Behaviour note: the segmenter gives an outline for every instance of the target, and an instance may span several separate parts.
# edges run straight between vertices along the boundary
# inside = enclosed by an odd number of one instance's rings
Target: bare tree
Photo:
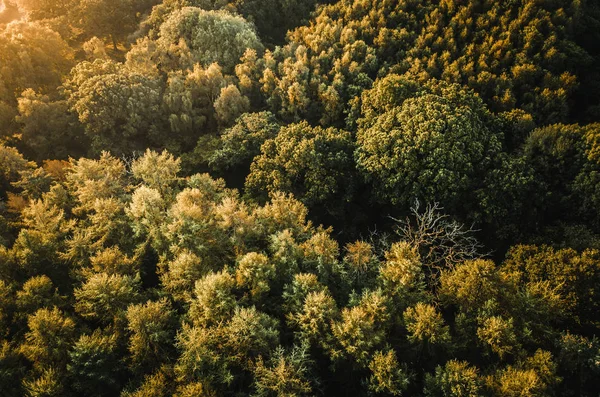
[[[407,217],[404,221],[393,218],[398,224],[396,231],[404,240],[417,247],[424,265],[428,266],[438,271],[444,268],[450,268],[463,261],[489,255],[489,253],[483,253],[484,246],[473,235],[478,231],[472,227],[467,228],[462,224],[443,213],[443,207],[438,203],[429,204],[422,210],[418,199],[411,208],[412,217]]]
[[[124,163],[127,176],[128,175],[133,175],[132,166],[135,161],[144,155],[144,152],[135,150],[137,151],[133,151],[129,154],[125,154],[121,155],[120,160]]]

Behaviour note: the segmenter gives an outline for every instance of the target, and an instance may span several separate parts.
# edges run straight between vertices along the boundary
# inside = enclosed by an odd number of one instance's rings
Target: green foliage
[[[415,343],[430,344],[434,345],[439,344],[444,344],[450,341],[449,329],[444,323],[443,319],[440,313],[436,312],[435,308],[431,305],[425,304],[420,302],[413,307],[409,307],[404,313],[403,317],[407,328],[409,341]]]
[[[386,330],[390,318],[390,314],[386,306],[387,300],[380,291],[365,293],[357,306],[343,309],[341,313],[341,320],[332,324],[332,328],[333,334],[339,347],[332,352],[333,357],[338,357],[344,355],[355,361],[360,365],[367,365],[376,348],[384,344],[385,340]]]
[[[254,27],[242,18],[224,11],[208,11],[195,7],[185,7],[171,13],[161,26],[157,45],[161,46],[168,50],[170,46],[185,46],[185,50],[189,51],[190,60],[194,63],[199,63],[205,67],[215,62],[222,66],[226,72],[232,72],[235,66],[246,50],[250,48],[258,50],[262,49],[262,45],[254,30]]]
[[[38,92],[55,94],[63,76],[73,65],[73,51],[57,33],[39,23],[20,21],[0,27],[0,61],[3,66],[0,72],[0,114],[9,111],[11,107],[16,110],[17,98],[22,92],[28,89],[32,89]],[[3,124],[0,130],[0,136],[10,135],[17,132],[9,129],[11,124]]]
[[[250,300],[258,303],[270,290],[270,285],[276,275],[276,269],[274,264],[270,263],[268,257],[262,254],[251,252],[239,259],[235,275],[237,286],[249,290]]]
[[[129,341],[129,351],[133,366],[156,367],[158,363],[162,362],[168,357],[171,352],[171,343],[174,337],[174,333],[175,315],[167,300],[163,300],[156,302],[149,301],[144,304],[132,305],[128,307],[126,315],[128,322],[128,329],[131,334]]]
[[[159,34],[160,26],[171,13],[184,7],[197,7],[207,10],[225,10],[238,13],[255,25],[260,36],[265,42],[278,44],[282,42],[287,31],[295,27],[300,23],[305,21],[317,3],[315,0],[304,1],[278,0],[261,1],[253,0],[165,0],[153,8],[148,18],[142,23],[142,27],[147,30],[150,37],[154,37]]]
[[[67,83],[70,92],[69,101],[70,109],[78,114],[79,121],[85,126],[85,132],[90,139],[96,152],[107,149],[119,154],[146,147],[146,134],[155,135],[159,133],[154,126],[160,109],[162,82],[158,79],[125,69],[122,65],[111,61],[96,60],[92,63],[86,62],[78,64],[71,73],[71,78]],[[115,147],[117,141],[122,141],[119,145]]]
[[[266,355],[278,345],[279,334],[277,328],[277,321],[268,315],[252,307],[237,309],[228,321],[217,326],[208,328],[198,327],[184,327],[179,337],[179,347],[182,351],[175,369],[182,379],[189,380],[197,379],[218,385],[229,385],[234,379],[234,370],[248,370],[252,363],[250,360]]]
[[[93,396],[100,396],[109,395],[119,389],[117,375],[120,369],[119,366],[117,352],[117,342],[115,336],[105,336],[96,330],[92,335],[82,335],[75,343],[72,350],[69,354],[70,358],[70,362],[67,367],[68,372],[73,381],[73,388],[82,394]]]
[[[401,395],[408,386],[410,379],[405,370],[401,368],[394,351],[390,350],[386,353],[380,351],[376,352],[373,359],[369,365],[369,368],[373,373],[369,379],[369,389],[376,393],[383,393],[396,396]]]
[[[22,377],[25,369],[15,348],[6,340],[2,340],[0,343],[0,386],[7,397],[16,397],[22,395],[21,385],[19,381]]]
[[[600,320],[597,315],[598,311],[598,303],[596,299],[598,284],[597,280],[600,274],[600,269],[596,250],[589,250],[579,253],[571,249],[555,250],[547,246],[517,246],[510,250],[503,265],[505,271],[515,273],[521,283],[532,283],[546,281],[555,289],[561,298],[560,308],[571,313],[570,318],[581,325],[588,323],[597,325]]]
[[[311,376],[311,362],[309,357],[305,348],[294,346],[290,352],[286,353],[282,347],[277,348],[267,364],[264,362],[261,357],[257,360],[256,369],[254,370],[255,380],[254,386],[256,390],[255,396],[306,396],[313,395],[313,389],[310,382],[316,382]]]
[[[33,168],[33,164],[25,159],[19,151],[14,148],[2,145],[0,145],[0,185],[4,193],[8,189],[11,183],[17,181],[21,172]]]
[[[437,206],[429,206],[416,223],[399,227],[400,242],[380,234],[342,246],[335,233],[307,222],[308,209],[292,196],[275,191],[265,206],[243,202],[237,191],[203,173],[181,178],[179,158],[150,150],[129,165],[105,152],[98,160],[80,159],[35,169],[14,150],[7,149],[6,178],[29,201],[17,216],[19,234],[10,247],[0,250],[3,337],[16,342],[3,345],[3,360],[14,364],[14,371],[4,373],[2,380],[23,379],[12,394],[59,395],[69,392],[96,395],[121,392],[125,395],[217,395],[233,393],[264,395],[312,395],[320,390],[335,395],[351,390],[366,394],[397,395],[422,392],[426,395],[510,395],[522,390],[534,396],[566,390],[559,380],[579,382],[581,394],[593,389],[591,381],[597,373],[596,319],[596,250],[553,249],[547,246],[515,246],[499,266],[464,246],[466,240],[476,248],[479,244],[458,222],[447,219]],[[593,159],[592,143],[581,145]],[[31,364],[22,367],[19,356]]]
[[[492,166],[495,156],[499,153],[501,136],[488,121],[489,115],[476,96],[455,86],[441,87],[440,94],[427,94],[405,100],[398,106],[380,115],[374,120],[365,120],[366,125],[358,131],[356,158],[358,168],[368,181],[372,181],[377,195],[387,202],[408,207],[413,200],[443,202],[446,207],[454,210],[464,204],[465,193],[480,186],[487,170]]]
[[[499,4],[493,1],[460,3],[454,2],[375,1],[366,6],[359,1],[344,0],[320,8],[312,24],[298,28],[290,34],[288,45],[273,53],[276,67],[266,66],[263,82],[275,108],[280,107],[282,115],[322,120],[327,123],[339,123],[355,95],[369,86],[379,70],[408,71],[422,79],[436,78],[465,85],[475,90],[494,111],[508,111],[518,108],[532,114],[535,120],[544,123],[565,121],[569,113],[569,98],[577,88],[577,74],[585,79],[585,65],[594,60],[595,50],[588,52],[577,44],[583,41],[573,33],[586,14],[590,22],[599,20],[591,4],[576,2],[567,3],[520,1]],[[308,73],[313,67],[318,73]]]
[[[1,302],[0,311],[0,321],[1,329],[3,330],[2,335],[4,337],[8,330],[10,323],[10,317],[13,313],[15,301],[11,287],[4,282],[0,280],[0,297],[2,298]]]
[[[128,276],[114,275],[109,275],[105,273],[98,273],[93,275],[83,284],[81,288],[75,290],[74,295],[76,300],[75,309],[82,317],[92,320],[95,320],[107,325],[114,321],[121,321],[124,317],[128,306],[140,300],[139,285],[139,279]]]
[[[62,302],[62,297],[59,296],[51,280],[47,276],[44,275],[40,276],[36,276],[31,278],[24,283],[21,290],[17,291],[16,298],[16,304],[19,312],[24,315],[34,314],[38,309],[45,308],[50,308],[54,306],[60,306]]]
[[[410,293],[417,292],[424,288],[424,282],[425,280],[420,257],[416,248],[405,242],[399,242],[393,244],[385,254],[385,261],[379,266],[379,274],[380,282],[385,292],[394,297],[399,297],[404,301]]]
[[[595,338],[591,340],[584,337],[567,333],[563,335],[559,343],[560,345],[559,361],[563,363],[562,368],[564,372],[565,376],[564,382],[578,385],[578,387],[565,390],[565,395],[585,395],[583,394],[592,395],[595,387],[594,381],[600,372],[600,366],[597,360],[600,349],[598,342]]]
[[[209,161],[212,167],[219,170],[226,170],[230,168],[242,166],[249,166],[253,158],[261,153],[261,146],[264,142],[277,136],[280,128],[272,114],[268,112],[262,112],[258,113],[245,113],[238,118],[235,125],[224,131],[220,138],[221,144],[218,150],[213,153]]]
[[[0,13],[0,394],[8,396],[300,396],[304,395],[545,396],[596,396],[599,374],[600,196],[599,71],[600,9],[593,1],[515,0],[509,1],[315,0],[16,0],[20,10],[6,0]]]
[[[139,388],[134,391],[130,393],[122,393],[122,395],[129,397],[162,397],[167,395],[169,388],[170,380],[165,373],[165,371],[160,370],[152,374],[145,377],[143,382]],[[200,392],[198,395],[202,395]]]
[[[555,374],[556,366],[552,360],[552,356],[549,352],[541,350],[537,350],[534,355],[528,358],[515,367],[509,366],[505,369],[500,371],[488,380],[488,385],[496,395],[511,396],[538,396],[547,395],[551,386],[560,380]]]
[[[91,36],[110,37],[115,51],[117,48],[117,43],[124,39],[126,35],[135,31],[139,20],[139,14],[144,11],[151,2],[147,0],[127,0],[123,1],[107,0],[77,0],[78,6],[74,12],[79,19],[81,26],[87,34]]]
[[[282,127],[275,138],[267,141],[261,146],[261,155],[255,158],[246,181],[246,188],[253,196],[265,198],[266,194],[279,191],[292,193],[305,204],[310,206],[325,203],[331,200],[349,200],[354,187],[349,182],[353,175],[352,153],[353,149],[353,143],[349,133],[331,128],[311,127],[305,122]]]
[[[36,160],[40,161],[46,159],[65,159],[70,155],[82,152],[87,143],[83,136],[78,118],[70,110],[67,102],[62,99],[53,101],[48,95],[42,95],[31,89],[26,89],[18,99],[18,114],[14,120],[21,126],[22,140],[28,151],[34,153]]]
[[[68,351],[73,341],[75,334],[75,322],[56,307],[52,308],[41,308],[27,318],[28,331],[25,335],[25,341],[20,347],[21,353],[33,364],[35,368],[41,370],[53,371],[53,367],[64,368],[68,359]]]
[[[216,117],[220,125],[225,126],[231,126],[239,116],[248,111],[250,107],[249,99],[241,94],[236,85],[229,85],[226,87],[222,88],[219,96],[214,103]]]
[[[67,183],[72,193],[77,200],[77,210],[84,211],[93,211],[98,200],[107,199],[114,197],[122,197],[124,194],[125,169],[124,164],[115,157],[111,156],[108,152],[103,152],[98,160],[87,159],[71,160],[71,169],[67,176]]]
[[[442,274],[440,292],[443,298],[468,310],[477,310],[477,308],[483,307],[487,301],[497,298],[500,289],[502,285],[493,262],[484,260],[476,260],[464,262],[451,271]]]
[[[43,371],[40,377],[31,380],[27,379],[23,380],[23,386],[26,391],[26,395],[32,397],[58,397],[63,395],[64,391],[64,387],[60,380],[59,374],[52,368]]]
[[[477,397],[483,395],[482,380],[479,378],[477,369],[469,365],[467,362],[461,361],[450,360],[443,367],[439,366],[436,369],[435,374],[426,376],[425,396],[431,396],[456,397]]]
[[[219,273],[212,273],[197,281],[195,285],[195,298],[190,309],[190,314],[193,321],[198,324],[206,325],[217,324],[222,321],[231,316],[236,306],[235,294],[233,294],[235,286],[235,279],[226,271]]]
[[[143,181],[145,185],[152,189],[156,189],[163,195],[168,192],[170,187],[178,180],[177,175],[180,170],[180,159],[176,159],[170,154],[165,151],[161,154],[147,150],[143,156],[135,160],[131,166],[131,170],[134,176]]]
[[[303,302],[296,312],[288,312],[287,317],[288,322],[296,331],[295,336],[300,342],[309,344],[315,346],[320,346],[326,349],[330,346],[332,333],[331,328],[332,321],[339,317],[339,312],[335,301],[327,290],[309,292],[306,296]],[[289,295],[288,299],[293,298]]]

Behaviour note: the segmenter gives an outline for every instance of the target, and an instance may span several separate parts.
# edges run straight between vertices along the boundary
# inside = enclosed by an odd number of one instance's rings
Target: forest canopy
[[[49,396],[193,397],[204,396],[416,396],[431,397],[520,396],[597,396],[600,363],[600,7],[592,0],[435,1],[425,0],[0,0],[0,396]]]

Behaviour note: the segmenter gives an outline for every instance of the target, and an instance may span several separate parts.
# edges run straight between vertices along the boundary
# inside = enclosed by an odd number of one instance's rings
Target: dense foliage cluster
[[[597,396],[600,367],[600,8],[593,0],[441,0],[5,0],[0,3],[0,396],[349,396]]]
[[[37,168],[11,149],[2,147],[8,159],[5,175],[17,185],[23,194],[11,197],[6,227],[17,232],[13,245],[0,250],[3,335],[1,386],[11,395],[111,395],[121,390],[123,396],[188,395],[226,395],[249,391],[256,395],[373,394],[484,395],[548,395],[555,390],[566,396],[592,392],[598,371],[596,333],[599,322],[600,251],[560,249],[544,245],[515,245],[498,265],[468,249],[473,236],[432,207],[417,213],[417,225],[389,240],[357,240],[341,246],[328,230],[308,222],[306,207],[291,195],[275,192],[263,206],[244,202],[237,191],[203,173],[180,178],[180,160],[169,154],[149,151],[128,165],[104,151],[99,160],[81,159]],[[445,246],[450,238],[455,245],[432,256],[428,250]]]

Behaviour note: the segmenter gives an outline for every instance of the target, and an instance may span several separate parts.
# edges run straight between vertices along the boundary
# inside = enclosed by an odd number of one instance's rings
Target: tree
[[[382,200],[407,208],[414,199],[440,201],[453,212],[468,206],[464,201],[466,191],[480,188],[486,171],[492,166],[494,157],[500,152],[501,135],[487,122],[487,111],[474,94],[463,91],[455,85],[446,89],[450,94],[427,94],[406,100],[400,105],[380,115],[358,131],[356,156],[357,166],[362,175],[374,185],[376,195]],[[479,106],[473,107],[473,102]]]
[[[287,313],[287,319],[289,324],[296,330],[295,336],[299,342],[313,346],[319,346],[325,349],[331,347],[332,339],[331,322],[339,318],[339,312],[335,301],[328,291],[326,290],[308,292],[298,311]]]
[[[294,346],[290,352],[286,352],[280,345],[275,351],[269,361],[265,363],[261,356],[258,360],[254,372],[255,379],[254,386],[256,393],[252,395],[259,397],[274,396],[306,396],[313,395],[313,389],[310,382],[316,383],[314,379],[311,375],[311,361],[305,347]]]
[[[78,6],[75,12],[79,20],[80,25],[88,36],[94,36],[110,38],[114,51],[118,50],[117,45],[129,34],[135,31],[139,22],[138,16],[151,6],[153,2],[146,0],[78,0]]]
[[[470,310],[475,311],[484,306],[487,302],[498,298],[501,292],[502,282],[497,272],[495,264],[491,261],[478,259],[461,263],[453,269],[442,273],[440,280],[440,295],[443,300],[449,303],[457,304],[464,310]]]
[[[581,202],[579,197],[573,194],[573,182],[586,163],[584,132],[581,127],[564,125],[559,124],[540,128],[533,131],[523,145],[523,156],[527,167],[531,169],[538,185],[536,191],[540,193],[530,197],[530,211],[535,211],[539,213],[538,217],[556,219],[562,211],[568,216],[573,216],[577,214],[577,209]],[[566,205],[573,205],[567,209]]]
[[[197,7],[185,7],[172,13],[161,26],[157,45],[168,51],[171,46],[178,45],[183,42],[190,52],[194,63],[198,62],[205,67],[215,62],[221,66],[226,73],[231,73],[241,57],[248,48],[262,50],[262,45],[254,30],[254,27],[240,16],[236,16],[225,11],[207,11]]]
[[[27,318],[28,330],[25,336],[25,342],[21,345],[20,350],[25,357],[33,364],[35,368],[41,371],[46,370],[51,370],[55,367],[60,370],[64,370],[68,360],[68,352],[73,342],[75,334],[75,322],[56,307],[51,308],[41,308]]]
[[[161,276],[161,281],[163,288],[171,294],[174,299],[183,302],[192,302],[195,283],[208,274],[212,267],[203,262],[198,256],[187,250],[183,250],[171,261],[166,264],[166,270]]]
[[[556,367],[551,353],[539,349],[531,356],[522,361],[515,366],[509,366],[500,370],[492,377],[488,381],[488,386],[494,395],[503,396],[534,396],[545,395],[559,380],[555,373]]]
[[[82,158],[78,160],[71,159],[71,168],[67,175],[67,179],[66,183],[70,191],[75,197],[77,201],[77,205],[74,211],[91,211],[94,207],[94,203],[98,200],[114,197],[122,199],[125,194],[126,176],[125,165],[117,158],[107,152],[103,152],[98,160]]]
[[[318,277],[312,273],[295,273],[290,283],[286,284],[282,296],[284,300],[283,310],[288,313],[297,313],[302,311],[306,300],[309,294],[323,292],[328,295],[326,286],[318,281]]]
[[[260,36],[266,43],[277,44],[282,44],[287,31],[305,21],[317,3],[315,0],[306,1],[278,0],[261,1],[251,0],[166,0],[153,7],[151,14],[142,24],[143,32],[147,31],[150,37],[158,36],[160,26],[171,13],[184,7],[197,7],[207,10],[226,10],[234,13],[238,13],[255,25]]]
[[[369,389],[376,393],[384,393],[396,396],[402,395],[403,391],[408,387],[410,379],[407,373],[400,365],[394,351],[390,350],[386,352],[380,351],[376,352],[373,359],[368,366],[372,373],[369,379]]]
[[[598,18],[593,5],[576,2],[561,4],[551,2],[537,3],[523,0],[509,3],[465,3],[424,1],[419,3],[376,1],[363,8],[360,1],[337,2],[319,8],[312,24],[294,30],[277,63],[288,67],[268,68],[276,88],[267,92],[287,111],[288,88],[297,85],[314,105],[302,115],[316,113],[317,117],[325,114],[330,122],[340,122],[356,94],[369,86],[379,70],[391,66],[391,70],[402,73],[408,71],[422,79],[437,78],[453,83],[463,84],[476,91],[493,110],[498,112],[521,108],[543,124],[564,121],[569,112],[568,97],[573,94],[577,86],[576,73],[585,76],[588,64],[597,56],[592,43]],[[309,53],[299,62],[306,66],[320,65],[308,78],[297,73],[300,68],[289,67],[297,49],[303,46]]]
[[[562,308],[568,312],[574,322],[583,325],[589,322],[596,324],[599,320],[597,314],[597,301],[593,298],[597,293],[597,280],[600,275],[600,267],[597,258],[599,251],[589,249],[579,253],[571,249],[562,249],[556,250],[548,246],[522,246],[514,246],[508,253],[502,268],[505,272],[515,273],[521,283],[532,283],[545,281],[549,282],[551,287],[557,291],[562,298]]]
[[[333,359],[338,359],[344,357],[350,358],[360,366],[366,367],[379,347],[383,346],[386,336],[386,330],[389,325],[390,313],[387,307],[388,301],[381,291],[368,292],[363,294],[359,304],[351,308],[346,308],[341,311],[341,320],[337,321],[332,324],[332,331],[338,345],[332,350],[331,355]]]
[[[474,237],[475,231],[472,227],[468,229],[462,224],[442,212],[443,208],[437,203],[429,204],[421,211],[418,199],[410,209],[415,220],[408,219],[398,222],[396,231],[405,242],[419,253],[420,259],[427,266],[439,269],[451,267],[459,263],[482,256],[483,245]]]
[[[470,366],[469,363],[462,361],[450,360],[443,366],[438,366],[435,371],[435,374],[427,374],[426,378],[424,391],[426,396],[461,397],[478,397],[482,395],[483,391],[482,381],[479,377],[477,368]]]
[[[79,392],[91,396],[106,396],[110,395],[119,389],[118,374],[121,369],[118,360],[117,350],[118,348],[116,335],[103,335],[97,330],[90,335],[82,335],[75,343],[72,350],[69,353],[70,361],[67,367],[68,373],[72,380],[74,389]]]
[[[232,315],[237,305],[234,293],[235,283],[235,279],[225,270],[221,272],[209,274],[196,282],[195,287],[195,298],[190,309],[190,315],[193,322],[202,325],[213,325],[223,321]]]
[[[161,69],[175,69],[169,72],[162,100],[165,122],[163,128],[171,130],[171,136],[164,138],[165,142],[171,150],[182,151],[192,149],[194,144],[202,144],[199,138],[214,133],[218,126],[218,120],[217,107],[223,116],[230,116],[238,113],[236,109],[231,112],[222,107],[216,106],[222,91],[228,84],[221,67],[216,63],[203,66],[197,63],[186,66],[182,64],[172,64],[170,52],[165,56],[159,52],[149,56],[153,59],[159,57],[158,63]],[[239,100],[244,101],[244,97],[234,95],[232,105]],[[227,105],[224,101],[222,97],[221,105]],[[230,90],[235,91],[234,87],[230,85]],[[146,59],[145,55],[142,60]]]
[[[20,152],[16,149],[8,146],[0,145],[0,186],[3,192],[7,192],[12,182],[16,182],[19,178],[22,171],[34,168],[34,164],[26,160]],[[3,194],[3,200],[7,197]]]
[[[404,320],[408,334],[408,338],[411,342],[424,345],[442,345],[447,344],[450,340],[449,328],[445,324],[441,315],[432,305],[419,302],[413,307],[409,307],[403,314]]]
[[[157,368],[160,363],[165,361],[171,354],[171,343],[175,334],[175,314],[167,300],[164,299],[156,302],[149,301],[144,304],[133,305],[128,307],[126,315],[128,322],[128,329],[131,334],[129,340],[129,350],[133,367],[150,368]]]
[[[17,131],[10,129],[14,126],[11,119],[16,116],[17,98],[25,89],[32,89],[41,94],[56,95],[56,89],[61,83],[61,78],[73,65],[73,51],[57,33],[39,23],[20,21],[0,27],[0,63],[4,66],[0,72],[0,120],[4,122],[0,128],[0,136],[11,135]]]
[[[88,278],[96,274],[101,273],[132,276],[133,277],[137,275],[140,271],[139,258],[134,257],[130,257],[122,252],[118,245],[98,250],[93,256],[89,258],[90,266],[81,270],[81,275]]]
[[[160,153],[147,149],[144,155],[133,162],[131,166],[131,170],[135,178],[142,180],[146,186],[153,189],[157,189],[162,195],[169,193],[178,180],[177,174],[179,173],[181,160],[175,157],[166,151]]]
[[[35,313],[38,309],[45,308],[50,308],[63,305],[63,297],[60,296],[49,277],[44,275],[31,278],[24,283],[22,289],[16,292],[16,304],[20,315],[29,315]]]
[[[586,394],[593,395],[595,386],[593,381],[598,375],[600,368],[594,361],[600,348],[598,344],[598,340],[594,338],[590,339],[582,336],[566,333],[561,338],[559,343],[560,347],[560,351],[557,358],[558,370],[563,379],[562,383],[565,396],[572,395],[572,396]]]
[[[15,119],[21,128],[23,145],[33,154],[35,159],[39,161],[46,159],[65,159],[70,155],[81,154],[88,145],[76,115],[71,112],[65,100],[52,101],[49,96],[37,93],[32,89],[26,89],[18,99],[18,114]]]
[[[70,6],[71,7],[75,5],[73,0],[64,1],[50,0],[17,0],[16,2],[20,9],[25,12],[30,20],[40,20],[56,18],[67,14]]]
[[[73,222],[66,219],[64,211],[44,200],[33,200],[22,210],[22,219],[24,227],[20,231],[12,248],[17,265],[30,277],[40,274],[47,274],[54,282],[63,287],[69,283],[68,268],[58,255],[64,247],[64,238],[71,230]]]
[[[129,397],[160,397],[167,396],[172,387],[172,372],[162,368],[153,374],[145,376],[143,381],[139,388],[132,392],[123,393],[124,396]],[[198,395],[205,396],[199,392]]]
[[[88,319],[97,321],[102,324],[109,325],[114,322],[118,324],[125,319],[126,311],[129,305],[136,303],[140,300],[139,285],[139,280],[129,276],[111,275],[104,273],[99,273],[92,276],[83,284],[81,288],[75,290],[74,295],[76,300],[75,309],[81,316]]]
[[[64,395],[65,386],[61,381],[60,372],[52,368],[50,368],[42,371],[39,377],[32,379],[23,379],[23,387],[26,391],[27,395],[31,397],[40,397],[44,396],[57,397]]]
[[[361,290],[365,288],[373,287],[380,265],[378,259],[375,254],[373,245],[365,241],[359,240],[352,243],[348,243],[344,248],[345,254],[341,263],[342,269],[339,270],[346,283],[357,290]]]
[[[19,94],[29,88],[46,93],[54,93],[56,88],[60,85],[62,76],[67,72],[73,64],[73,52],[64,40],[56,33],[39,23],[21,21],[4,26],[0,31],[1,42],[0,55],[4,66],[2,70],[3,84],[0,89],[0,98],[14,104],[14,94]]]
[[[236,85],[230,85],[221,89],[220,95],[214,103],[215,110],[217,119],[222,126],[231,126],[239,116],[248,111],[250,107],[249,99],[241,94]]]
[[[15,303],[14,294],[11,287],[6,283],[0,279],[0,295],[2,298],[0,309],[0,324],[2,327],[2,333],[0,336],[5,337],[8,332],[10,325],[11,321],[11,317],[13,314]]]
[[[197,175],[202,182],[197,188],[186,188],[177,195],[175,201],[171,207],[169,220],[165,235],[166,239],[170,243],[176,242],[178,249],[186,249],[193,253],[203,260],[207,260],[212,265],[223,264],[231,258],[230,244],[226,237],[226,231],[220,228],[216,220],[217,215],[216,208],[226,197],[232,197],[232,193],[224,188],[224,181],[220,180],[216,181],[212,179],[207,175]]]
[[[481,324],[477,330],[477,335],[480,341],[484,346],[489,348],[493,352],[497,354],[500,359],[504,359],[506,355],[515,355],[518,353],[519,345],[518,339],[515,328],[513,318],[504,318],[500,316],[491,316],[482,319]]]
[[[19,380],[23,378],[25,370],[18,353],[18,350],[7,341],[3,340],[0,344],[0,371],[0,386],[7,397],[13,397],[22,396],[23,394]]]
[[[259,155],[261,146],[265,141],[275,138],[280,128],[274,116],[268,112],[261,112],[259,113],[246,113],[241,115],[233,126],[225,130],[220,136],[220,146],[211,156],[209,163],[212,167],[220,171],[224,171],[233,168],[240,167],[244,169],[249,169],[252,160],[255,156]]]
[[[265,255],[254,252],[251,252],[239,258],[235,274],[237,286],[245,289],[249,291],[249,297],[252,302],[256,303],[260,303],[265,297],[271,289],[271,285],[276,277],[276,269],[273,263],[269,261],[269,258]]]
[[[262,355],[265,356],[277,346],[279,341],[279,325],[276,319],[266,314],[259,311],[254,307],[248,308],[240,308],[236,309],[222,335],[226,342],[224,346],[228,359],[234,363],[243,367],[249,366],[247,358],[255,359]]]
[[[160,136],[156,128],[160,114],[161,98],[163,83],[160,79],[131,71],[120,64],[104,60],[96,60],[92,63],[86,61],[79,64],[74,68],[66,84],[69,94],[68,102],[72,111],[76,112],[96,152],[109,149],[115,153],[122,154],[146,147]]]
[[[255,24],[262,39],[268,43],[281,44],[288,31],[307,21],[311,13],[318,3],[316,0],[300,1],[296,0],[272,0],[268,1],[248,0],[237,0],[233,2],[237,11],[244,15],[246,19]]]
[[[217,386],[230,385],[234,379],[234,371],[249,371],[253,366],[253,361],[262,356],[267,356],[279,343],[278,321],[252,307],[250,308],[237,308],[228,321],[222,323],[215,327],[206,328],[197,326],[191,327],[185,325],[178,338],[178,345],[182,352],[176,366],[176,373],[185,381],[199,381]]]
[[[351,181],[353,174],[353,163],[352,159],[353,143],[349,133],[332,128],[312,127],[306,122],[284,126],[274,139],[266,141],[261,148],[261,155],[255,158],[245,184],[246,189],[255,197],[264,198],[266,194],[278,191],[293,193],[296,197],[309,206],[324,205],[333,211],[334,207],[331,203],[335,202],[335,207],[339,207],[337,200],[349,201],[352,196],[353,188]]]

